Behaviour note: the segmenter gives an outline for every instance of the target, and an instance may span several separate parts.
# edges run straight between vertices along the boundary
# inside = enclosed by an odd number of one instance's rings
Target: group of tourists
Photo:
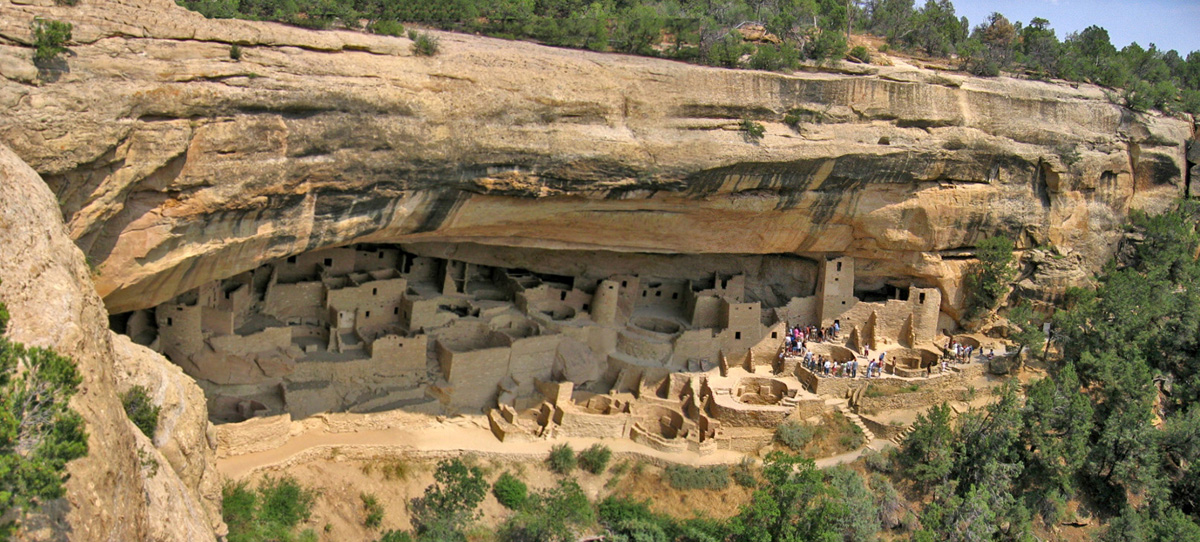
[[[809,341],[820,343],[830,340],[837,339],[840,333],[840,323],[835,321],[833,325],[825,328],[811,325],[789,327],[786,331],[784,339],[785,352],[789,355],[803,355],[807,350],[807,345]]]
[[[834,361],[822,355],[814,356],[812,352],[805,352],[802,363],[803,367],[813,373],[827,377],[840,378],[859,378],[861,366],[857,359],[841,362]],[[867,378],[880,377],[883,360],[882,353],[879,360],[872,359],[868,360],[865,370],[862,375]]]

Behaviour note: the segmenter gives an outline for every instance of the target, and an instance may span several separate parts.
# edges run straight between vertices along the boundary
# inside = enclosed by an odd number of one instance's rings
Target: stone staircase
[[[897,434],[889,440],[898,447],[902,444],[905,439],[914,431],[914,427],[911,425],[905,427]]]
[[[851,410],[847,399],[840,399],[826,398],[825,404],[841,412],[844,416],[861,429],[868,443],[874,440],[875,436],[858,415]]]

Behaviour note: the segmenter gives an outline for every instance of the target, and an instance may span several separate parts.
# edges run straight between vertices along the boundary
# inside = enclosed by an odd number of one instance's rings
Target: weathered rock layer
[[[264,23],[206,20],[165,0],[90,2],[69,9],[40,0],[32,5],[0,5],[0,67],[28,63],[29,22],[35,15],[74,22],[77,43],[55,83],[32,84],[33,72],[7,69],[0,83],[0,138],[43,175],[59,198],[72,236],[98,267],[97,286],[111,312],[151,307],[206,281],[248,270],[271,258],[357,241],[455,243],[508,247],[686,254],[846,254],[855,256],[863,283],[900,279],[942,287],[947,310],[955,311],[962,263],[979,237],[999,233],[1013,235],[1022,246],[1054,245],[1087,271],[1105,261],[1130,208],[1160,209],[1185,192],[1190,122],[1124,110],[1093,87],[944,75],[905,66],[874,68],[860,75],[782,74],[715,69],[658,60],[566,50],[444,33],[439,56],[412,57],[408,40],[343,32],[313,32]],[[746,117],[767,127],[762,141],[748,141],[737,125]],[[802,121],[795,129],[782,121],[788,110],[797,110]],[[232,42],[243,47],[241,62],[229,58]]]
[[[220,491],[213,452],[205,437],[208,425],[203,396],[196,384],[162,356],[129,343],[127,338],[112,339],[102,301],[94,290],[84,258],[68,236],[49,190],[36,173],[0,144],[0,246],[4,246],[4,257],[0,259],[0,296],[12,314],[7,336],[14,341],[53,349],[72,358],[84,379],[70,405],[85,419],[89,450],[86,456],[67,465],[66,497],[47,503],[22,522],[21,540],[138,540],[173,541],[215,540],[214,533],[224,530],[216,500]],[[135,382],[151,384],[154,399],[165,406],[157,450],[127,418],[117,395]]]

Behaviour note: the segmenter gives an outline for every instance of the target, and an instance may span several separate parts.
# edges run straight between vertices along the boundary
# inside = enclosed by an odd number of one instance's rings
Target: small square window
[[[333,260],[330,258],[325,258],[324,261],[324,266],[329,267],[333,265]]]
[[[295,264],[297,261],[297,257],[295,256],[291,256],[287,258],[287,263],[291,264]]]
[[[771,335],[772,339],[777,339],[778,337],[778,332],[772,332]]]
[[[627,287],[627,281],[622,281],[621,286],[622,287]]]
[[[676,292],[674,293],[672,293],[672,299],[678,299],[678,293]]]
[[[590,310],[590,305],[588,304],[583,304],[582,309],[582,310],[586,312]]]
[[[741,332],[735,332],[735,338],[736,340],[740,340],[741,338]]]
[[[662,293],[661,291],[656,291],[656,297],[661,297]]]

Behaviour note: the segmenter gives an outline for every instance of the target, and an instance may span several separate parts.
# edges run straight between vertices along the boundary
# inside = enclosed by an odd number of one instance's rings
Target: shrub
[[[68,401],[76,392],[81,379],[73,362],[50,349],[28,348],[19,343],[10,342],[0,334],[0,540],[8,540],[15,522],[27,511],[35,509],[43,502],[62,497],[66,463],[87,454],[87,438],[82,418],[68,407]],[[0,333],[6,328],[9,317],[6,307],[0,302]]]
[[[599,474],[605,471],[613,453],[607,446],[597,443],[578,453],[577,459],[579,466],[584,470],[593,474]]]
[[[434,474],[435,483],[427,488],[423,496],[412,500],[410,504],[411,521],[420,534],[432,531],[453,532],[462,528],[477,517],[476,510],[486,495],[488,485],[481,467],[469,465],[459,458],[440,461]]]
[[[857,449],[863,446],[866,442],[866,437],[862,430],[862,428],[855,424],[849,424],[849,432],[842,434],[839,438],[839,444],[846,449]]]
[[[891,456],[868,448],[861,456],[867,468],[873,471],[881,473],[890,473],[893,469],[893,460]]]
[[[230,48],[229,54],[231,59],[236,61],[240,61],[242,57],[242,49],[238,44],[233,44]]]
[[[369,32],[380,35],[394,36],[396,37],[403,36],[405,32],[404,25],[397,21],[388,19],[390,20],[378,20],[370,23],[367,28]]]
[[[412,51],[414,55],[421,56],[433,56],[438,53],[440,44],[437,37],[426,33],[415,33],[410,30],[409,37],[413,40]]]
[[[592,523],[595,518],[595,513],[587,497],[580,486],[572,480],[560,480],[557,486],[534,495],[530,498],[526,507],[515,515],[501,527],[498,538],[502,542],[554,542],[576,540],[575,527]]]
[[[66,6],[76,6],[80,0],[55,0],[55,5]]]
[[[976,246],[976,254],[978,261],[970,265],[964,275],[968,309],[973,316],[993,309],[1007,290],[1016,273],[1012,267],[1014,246],[1012,241],[1004,237],[992,237],[981,240]]]
[[[797,452],[801,451],[813,438],[817,432],[813,427],[793,421],[787,421],[777,427],[775,438],[776,441]]]
[[[60,21],[35,18],[31,25],[34,35],[34,46],[35,50],[34,59],[35,63],[44,63],[53,62],[62,54],[68,51],[64,44],[72,39],[73,24]]]
[[[862,63],[870,63],[871,61],[869,48],[859,45],[851,49],[847,55],[850,60],[856,61]]]
[[[222,491],[222,516],[229,529],[227,540],[231,542],[254,542],[262,540],[293,540],[293,529],[300,523],[309,519],[317,493],[301,486],[294,478],[285,476],[280,478],[264,477],[257,490],[250,490],[246,481],[227,484]],[[315,540],[315,533],[306,532],[301,534],[301,539],[310,538]]]
[[[719,490],[727,488],[730,482],[728,466],[719,465],[704,467],[693,467],[681,465],[671,465],[664,472],[664,476],[671,487],[677,489],[696,489]]]
[[[377,499],[373,494],[364,493],[359,494],[363,504],[365,516],[364,519],[364,525],[371,529],[377,528],[381,525],[384,513],[383,507],[379,503]]]
[[[504,472],[496,481],[493,485],[492,491],[498,502],[507,508],[515,510],[522,508],[526,503],[528,495],[528,490],[526,484],[515,476],[508,472]]]
[[[407,532],[396,530],[387,530],[377,542],[413,542],[412,537]]]
[[[136,384],[122,395],[122,401],[125,412],[129,418],[148,438],[153,439],[156,433],[161,407],[154,404],[149,395],[148,388]]]
[[[759,484],[755,472],[755,465],[753,460],[746,456],[742,461],[732,467],[731,471],[731,475],[734,481],[740,486],[748,488],[755,488]]]
[[[413,470],[412,466],[403,460],[396,458],[391,459],[373,460],[363,464],[360,469],[364,474],[369,475],[377,471],[381,473],[385,480],[407,480]]]
[[[569,444],[563,443],[553,447],[547,460],[550,470],[558,474],[563,475],[568,474],[576,468],[577,462],[575,453]]]
[[[765,128],[762,124],[747,118],[743,118],[739,125],[740,130],[743,132],[745,139],[749,142],[756,142],[761,140],[765,135]]]

